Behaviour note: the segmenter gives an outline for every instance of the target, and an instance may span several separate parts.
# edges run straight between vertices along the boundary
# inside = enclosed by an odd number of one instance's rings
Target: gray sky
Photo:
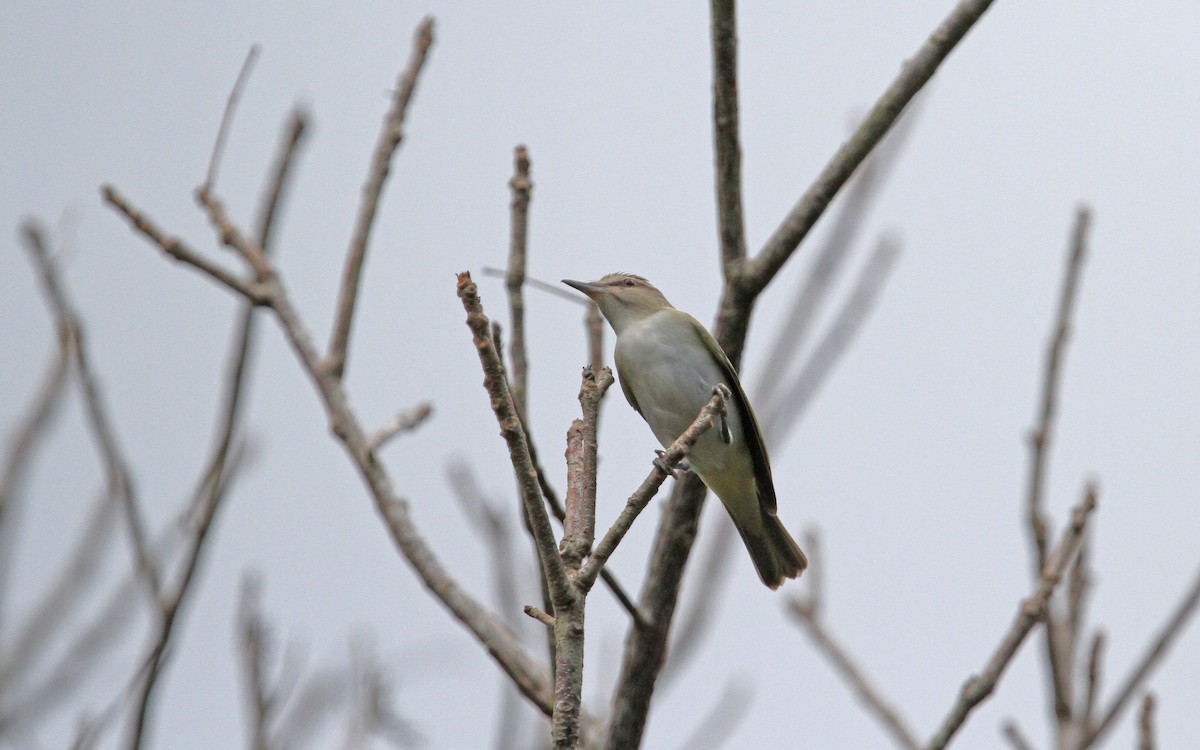
[[[348,374],[352,403],[369,426],[422,399],[434,401],[434,419],[386,450],[386,461],[429,541],[469,589],[487,590],[487,558],[448,491],[441,466],[465,455],[499,501],[513,503],[512,484],[454,288],[454,271],[474,271],[489,314],[506,320],[502,283],[478,272],[505,263],[512,146],[527,143],[534,162],[529,274],[548,281],[632,270],[656,282],[676,306],[711,321],[719,288],[712,176],[707,10],[701,4],[462,8],[462,4],[319,3],[59,5],[16,1],[0,9],[0,216],[7,239],[0,257],[0,424],[13,424],[52,352],[52,329],[15,231],[22,216],[41,216],[64,244],[66,279],[87,322],[94,359],[152,522],[163,525],[187,495],[207,448],[234,299],[188,269],[166,262],[99,202],[98,185],[111,181],[166,228],[225,261],[190,194],[203,174],[226,94],[251,43],[263,51],[243,98],[217,187],[236,217],[248,224],[288,108],[302,102],[315,120],[278,238],[283,278],[319,341],[326,341],[337,281],[372,146],[416,25],[427,11],[437,18],[437,39],[413,106],[374,234]],[[782,517],[791,530],[822,529],[829,622],[924,737],[933,732],[967,676],[982,667],[1030,586],[1021,507],[1041,364],[1075,205],[1087,201],[1097,217],[1068,357],[1047,505],[1059,523],[1089,476],[1100,482],[1093,617],[1109,631],[1108,696],[1197,571],[1200,530],[1200,338],[1197,334],[1200,225],[1193,219],[1200,180],[1197,9],[1186,4],[1000,1],[943,66],[855,256],[855,268],[880,232],[895,231],[904,251],[874,315],[788,442],[771,449]],[[261,454],[226,506],[157,707],[153,747],[234,747],[244,738],[231,626],[242,572],[259,570],[279,640],[300,646],[313,666],[345,662],[348,639],[368,637],[395,672],[399,707],[433,747],[483,747],[492,738],[500,674],[479,646],[428,596],[392,548],[348,462],[328,435],[317,399],[274,326],[265,326],[249,421]],[[745,4],[739,18],[745,194],[749,247],[756,251],[867,107],[950,8],[949,0],[912,2]],[[781,610],[789,591],[766,591],[740,551],[713,634],[681,679],[656,696],[646,747],[677,748],[730,682],[752,690],[752,706],[728,747],[872,747],[887,741]],[[72,400],[29,485],[6,628],[28,607],[77,530],[101,475]],[[579,307],[529,292],[532,426],[555,480],[585,356]],[[1047,723],[1039,644],[1027,644],[993,699],[970,720],[958,747],[995,747],[1007,716],[1044,746]],[[654,437],[614,391],[603,409],[600,522],[610,519],[648,470]],[[1163,747],[1200,747],[1195,701],[1200,637],[1189,631],[1152,681]],[[601,590],[590,600],[586,694],[602,713],[618,666],[625,619]],[[743,368],[750,383],[810,253],[795,255],[756,311]],[[131,651],[113,661],[39,736],[49,748],[65,743],[80,707],[97,708],[128,673]],[[659,511],[653,504],[611,565],[635,589]],[[1110,746],[1130,747],[1134,718],[1127,715]],[[712,502],[702,536],[723,520]]]

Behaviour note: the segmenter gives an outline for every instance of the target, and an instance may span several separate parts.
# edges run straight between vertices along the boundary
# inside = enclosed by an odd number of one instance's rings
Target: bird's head
[[[661,292],[643,277],[626,273],[611,273],[594,282],[563,280],[564,283],[580,291],[593,300],[618,334],[628,325],[638,322],[661,310],[673,308]]]

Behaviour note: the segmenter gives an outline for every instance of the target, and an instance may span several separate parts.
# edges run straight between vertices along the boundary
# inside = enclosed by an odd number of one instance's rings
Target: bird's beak
[[[578,290],[594,300],[604,291],[604,287],[593,283],[565,279],[561,282]]]

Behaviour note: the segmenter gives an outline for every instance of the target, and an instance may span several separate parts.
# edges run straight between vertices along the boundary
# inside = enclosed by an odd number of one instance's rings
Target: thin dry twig
[[[0,479],[0,631],[4,626],[4,615],[8,610],[3,605],[6,598],[8,575],[12,568],[10,560],[16,534],[11,525],[13,516],[11,510],[15,505],[27,471],[32,465],[31,459],[44,436],[63,399],[70,369],[73,346],[71,329],[59,326],[56,355],[40,382],[39,388],[24,417],[18,421],[12,432]],[[4,678],[0,669],[0,685],[10,684]]]
[[[1015,722],[1009,720],[1004,723],[1002,730],[1003,735],[1009,742],[1015,750],[1034,750],[1033,745],[1029,743]]]
[[[523,286],[525,282],[526,270],[528,223],[528,213],[533,186],[530,176],[531,162],[525,145],[518,145],[514,151],[514,173],[509,182],[511,194],[511,224],[509,257],[505,281],[509,301],[511,333],[510,346],[511,373],[510,387],[514,404],[521,417],[528,426],[528,405],[527,400],[528,366],[525,339]]]
[[[508,627],[515,631],[519,631],[522,608],[518,592],[512,530],[504,514],[487,498],[467,463],[456,461],[447,466],[446,473],[455,497],[488,549],[490,561],[488,567],[491,574],[495,608]],[[501,702],[494,746],[498,748],[516,747],[520,724],[520,693],[506,681],[501,686]]]
[[[136,565],[152,602],[158,602],[161,592],[160,574],[149,552],[143,518],[129,465],[119,445],[90,360],[81,321],[69,301],[60,279],[55,261],[46,244],[43,232],[34,222],[28,222],[23,227],[25,243],[40,273],[43,289],[61,330],[71,332],[66,338],[74,345],[74,357],[89,426],[104,464],[109,493],[120,499]]]
[[[625,507],[592,553],[577,579],[576,584],[584,591],[590,589],[599,573],[636,518],[653,497],[666,479],[704,433],[726,414],[727,402],[731,395],[723,385],[717,385],[712,396],[692,423],[656,461],[650,473],[628,500]]]
[[[812,571],[807,577],[810,591],[806,597],[793,596],[788,603],[790,611],[801,625],[819,652],[823,654],[855,694],[871,716],[875,718],[898,746],[914,750],[921,745],[915,732],[866,675],[864,670],[850,655],[825,626],[821,615],[824,603],[820,575],[812,575],[823,570],[819,537],[814,530],[806,533],[806,547],[809,551]]]
[[[972,676],[963,686],[958,697],[939,730],[925,746],[927,750],[940,750],[946,746],[965,722],[971,711],[990,695],[1025,638],[1037,623],[1045,620],[1049,601],[1079,547],[1089,518],[1097,503],[1095,487],[1089,486],[1082,501],[1076,506],[1057,546],[1047,557],[1047,562],[1033,594],[1021,603],[1015,620],[980,674]]]
[[[261,581],[256,577],[247,575],[243,578],[238,607],[236,633],[243,675],[243,683],[248,699],[250,731],[250,747],[254,750],[269,750],[269,730],[273,715],[277,707],[275,691],[269,686],[266,673],[273,646],[270,631],[261,614]]]
[[[227,99],[213,147],[206,176],[201,189],[206,191],[210,190],[215,186],[218,169],[223,153],[228,134],[238,102],[247,82],[251,71],[261,50],[258,44],[254,44],[249,50]]]
[[[1033,569],[1038,576],[1045,565],[1048,529],[1044,509],[1044,484],[1056,414],[1062,366],[1083,264],[1086,254],[1091,215],[1087,207],[1081,206],[1077,211],[1055,320],[1047,347],[1037,426],[1031,432],[1029,442],[1031,454],[1029,480],[1026,502],[1028,528],[1033,542]],[[1066,627],[1051,607],[1046,621],[1045,642],[1051,694],[1053,698],[1056,719],[1061,727],[1069,724],[1072,709],[1071,684],[1073,653]]]
[[[750,261],[745,280],[747,296],[752,297],[768,285],[823,213],[833,198],[895,123],[908,104],[932,77],[940,65],[991,5],[993,0],[962,0],[933,32],[916,53],[906,61],[899,75],[877,101],[850,139],[844,143],[770,237],[761,251]]]
[[[431,402],[423,402],[410,409],[399,411],[388,423],[372,434],[368,441],[371,450],[376,451],[393,438],[401,433],[414,430],[431,416],[433,409]]]
[[[1081,722],[1085,728],[1093,726],[1096,702],[1100,695],[1103,664],[1103,655],[1105,644],[1105,636],[1103,632],[1097,632],[1093,637],[1092,643],[1089,653],[1086,687]]]
[[[223,287],[258,305],[266,305],[269,301],[267,290],[261,283],[246,283],[232,272],[205,258],[178,238],[168,236],[145,214],[136,208],[111,185],[103,185],[101,191],[104,201],[125,217],[134,229],[145,237],[166,255],[174,260],[190,265],[209,277]]]
[[[477,289],[468,272],[458,274],[457,290],[467,315],[467,324],[471,331],[485,374],[484,384],[491,398],[491,403],[510,454],[529,525],[534,538],[552,599],[565,601],[573,595],[543,501],[525,432],[513,405],[502,363],[494,344],[488,319],[483,312]]]
[[[1098,745],[1154,670],[1165,655],[1174,641],[1183,631],[1200,604],[1200,570],[1182,599],[1156,636],[1151,642],[1105,711],[1101,714],[1102,718],[1088,734],[1086,746]]]
[[[370,169],[362,191],[362,197],[352,238],[346,256],[334,327],[332,333],[325,369],[340,378],[344,373],[351,326],[356,303],[362,269],[384,185],[390,172],[392,159],[404,136],[403,126],[406,114],[433,40],[434,19],[427,16],[418,27],[408,64],[400,76],[374,152]]]
[[[847,184],[835,216],[831,217],[831,225],[813,259],[809,271],[801,277],[789,309],[782,317],[783,322],[772,344],[767,348],[766,359],[752,391],[758,403],[765,406],[774,402],[777,391],[807,341],[809,332],[834,287],[834,282],[849,256],[859,233],[865,225],[866,219],[914,126],[921,97],[918,97],[898,120],[894,128],[879,144]],[[770,414],[770,407],[762,409]]]
[[[1155,750],[1156,745],[1154,723],[1156,707],[1156,700],[1153,693],[1147,693],[1143,700],[1139,721],[1139,739],[1138,744],[1139,750]]]
[[[886,235],[881,238],[863,268],[854,287],[823,337],[796,376],[765,411],[763,431],[773,446],[780,446],[799,422],[805,408],[840,360],[876,303],[899,255],[899,242],[893,237]]]

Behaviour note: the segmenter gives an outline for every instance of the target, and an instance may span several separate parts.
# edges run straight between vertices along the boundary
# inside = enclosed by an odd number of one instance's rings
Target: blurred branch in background
[[[852,690],[866,711],[880,723],[897,747],[914,750],[921,746],[916,734],[894,706],[882,696],[879,690],[866,675],[862,667],[853,659],[825,625],[822,615],[823,605],[823,562],[819,535],[814,531],[804,535],[812,570],[806,576],[809,591],[807,596],[794,596],[789,598],[788,605],[797,622],[802,625],[811,642],[828,661]]]

